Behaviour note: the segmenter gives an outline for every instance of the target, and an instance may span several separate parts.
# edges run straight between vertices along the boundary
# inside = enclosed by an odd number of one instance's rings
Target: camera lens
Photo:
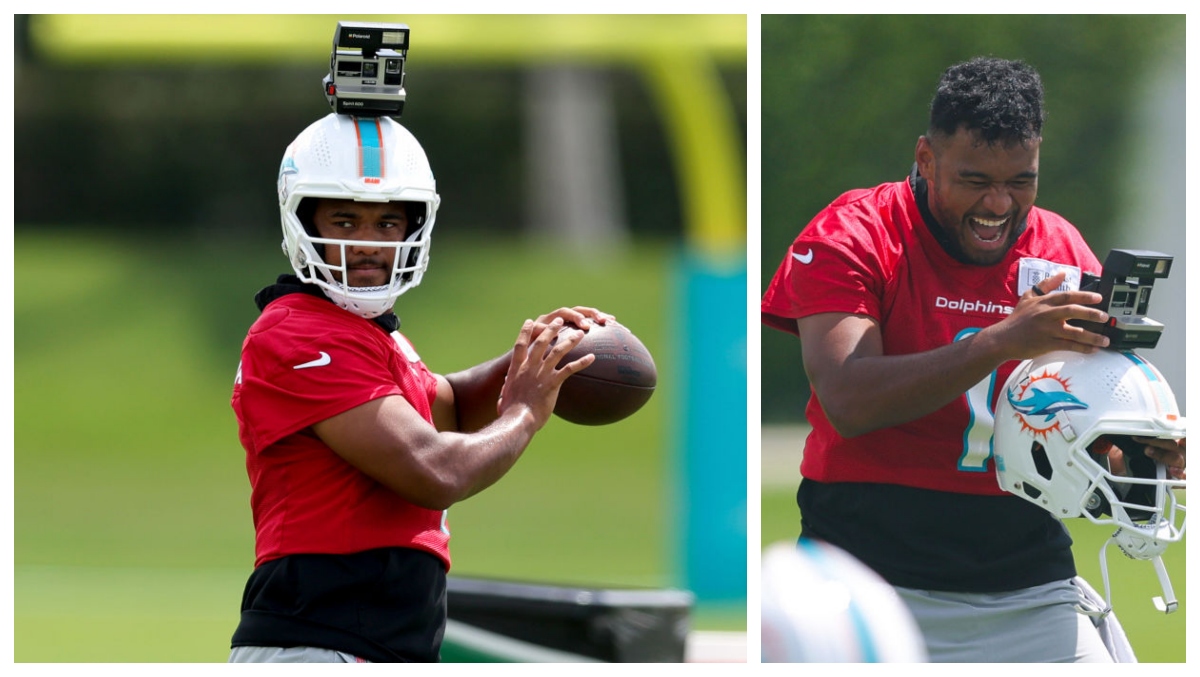
[[[400,74],[402,61],[398,59],[390,59],[386,61],[385,70],[386,74]]]

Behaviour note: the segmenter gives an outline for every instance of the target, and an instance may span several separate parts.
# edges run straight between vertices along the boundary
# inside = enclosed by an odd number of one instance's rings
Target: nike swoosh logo
[[[801,263],[806,265],[812,262],[814,254],[811,248],[806,252],[808,253],[802,255],[795,252],[792,253],[792,255],[795,259]]]
[[[294,369],[301,369],[313,367],[318,367],[327,365],[331,363],[331,358],[329,354],[323,351],[320,351],[320,357],[315,360],[294,366]]]

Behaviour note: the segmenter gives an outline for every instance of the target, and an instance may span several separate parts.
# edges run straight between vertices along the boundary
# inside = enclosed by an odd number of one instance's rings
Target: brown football
[[[580,342],[563,359],[560,364],[570,362],[592,352],[595,356],[594,362],[586,368],[568,378],[561,387],[554,412],[558,416],[570,422],[582,425],[607,425],[626,418],[644,406],[654,392],[657,380],[657,371],[653,358],[645,346],[629,329],[610,319],[605,325],[593,324]]]

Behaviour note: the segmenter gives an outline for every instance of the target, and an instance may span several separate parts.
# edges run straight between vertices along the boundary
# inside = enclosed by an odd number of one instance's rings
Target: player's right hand
[[[536,428],[540,429],[553,413],[560,387],[567,378],[590,365],[596,358],[590,353],[561,367],[555,367],[583,338],[584,331],[572,328],[564,329],[564,319],[555,316],[549,323],[526,320],[516,341],[497,407],[499,415],[503,415],[512,407],[525,407],[532,417]]]
[[[1065,350],[1083,353],[1092,353],[1109,345],[1108,337],[1068,323],[1068,319],[1104,323],[1110,318],[1106,312],[1089,306],[1101,302],[1102,296],[1096,292],[1082,291],[1051,292],[1059,287],[1065,279],[1065,272],[1061,272],[1037,284],[1021,296],[1011,315],[990,328],[1003,347],[1006,359],[1030,359],[1052,351]]]

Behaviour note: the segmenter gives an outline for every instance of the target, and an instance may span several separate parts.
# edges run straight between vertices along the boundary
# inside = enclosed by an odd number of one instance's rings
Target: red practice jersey
[[[385,547],[408,547],[430,552],[450,566],[445,513],[412,505],[341,458],[313,433],[309,426],[372,400],[389,395],[402,395],[430,424],[437,383],[405,338],[396,332],[389,336],[374,323],[346,312],[323,298],[294,292],[271,302],[252,326],[243,345],[242,356],[232,396],[252,489],[251,503],[256,533],[256,565],[291,554],[345,554]]]
[[[769,326],[796,334],[796,319],[820,313],[849,313],[872,317],[881,327],[884,355],[922,353],[965,338],[1011,314],[1019,296],[1032,285],[1062,269],[1069,273],[1063,288],[1078,289],[1081,272],[1099,274],[1101,265],[1073,225],[1054,213],[1034,207],[1029,214],[1026,228],[1002,262],[989,266],[964,265],[945,253],[922,218],[910,182],[902,181],[846,193],[817,215],[795,240],[768,287],[761,304],[762,321]],[[920,419],[849,439],[840,437],[829,423],[814,392],[806,413],[813,430],[805,445],[800,474],[821,482],[874,482],[961,493],[1000,495],[990,453],[995,395],[1018,362],[1009,362],[950,404]]]

